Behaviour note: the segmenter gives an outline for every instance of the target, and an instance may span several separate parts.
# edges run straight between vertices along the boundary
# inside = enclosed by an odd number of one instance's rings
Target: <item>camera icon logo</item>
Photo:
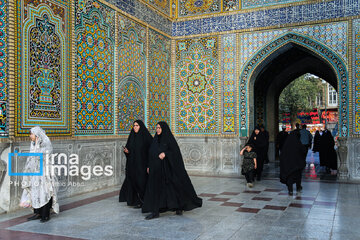
[[[20,153],[16,151],[12,153],[9,153],[8,156],[8,163],[9,161],[8,168],[8,172],[9,176],[42,176],[43,174],[43,153]],[[39,164],[40,162],[40,171],[38,172],[12,172],[12,159],[18,157],[33,157],[39,157],[40,159]]]

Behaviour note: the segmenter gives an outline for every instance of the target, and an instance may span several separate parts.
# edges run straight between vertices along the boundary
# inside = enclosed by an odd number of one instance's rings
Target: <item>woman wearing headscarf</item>
[[[315,152],[319,152],[320,151],[321,137],[319,130],[316,130],[314,138],[314,141],[312,150],[315,154]]]
[[[280,182],[287,185],[289,195],[293,195],[293,184],[296,183],[297,192],[300,192],[302,189],[301,183],[302,171],[306,165],[306,158],[304,158],[304,153],[308,150],[302,144],[300,140],[300,133],[292,131],[286,139],[280,154]]]
[[[165,122],[159,122],[156,127],[156,133],[151,145],[149,152],[148,170],[149,174],[142,211],[144,213],[151,213],[146,218],[147,220],[159,217],[159,212],[172,211],[176,211],[176,215],[181,215],[183,211],[188,211],[202,206],[202,199],[198,197],[196,193],[189,177],[186,171],[180,149],[167,123]]]
[[[335,148],[334,150],[335,143],[334,139],[331,133],[328,129],[325,129],[320,139],[320,152],[319,150],[320,164],[322,166],[326,166],[327,170],[331,169],[333,170],[337,170],[337,158]]]
[[[252,144],[254,146],[256,155],[257,167],[254,172],[254,177],[256,176],[257,181],[260,181],[263,169],[263,166],[266,158],[267,150],[267,140],[265,135],[261,131],[259,127],[255,127],[255,128],[249,140],[248,139],[248,144]]]
[[[140,119],[133,122],[133,127],[128,138],[126,146],[124,148],[124,152],[126,156],[126,174],[125,179],[121,188],[119,196],[119,202],[127,202],[127,206],[134,206],[139,209],[142,205],[144,197],[147,179],[147,165],[149,148],[152,141],[152,137],[148,130]]]
[[[41,219],[40,222],[47,222],[50,218],[50,211],[52,208],[55,213],[59,213],[59,206],[57,200],[57,190],[58,184],[56,176],[45,170],[41,176],[24,176],[22,183],[23,192],[20,203],[20,206],[25,207],[32,207],[34,210],[34,215],[27,219],[30,220]],[[52,152],[53,148],[50,140],[43,129],[38,126],[36,126],[30,129],[30,137],[31,141],[30,148],[30,153],[43,153],[43,169],[50,169],[51,163],[47,161],[48,157]],[[25,173],[40,173],[40,156],[29,156],[27,159],[24,170]]]

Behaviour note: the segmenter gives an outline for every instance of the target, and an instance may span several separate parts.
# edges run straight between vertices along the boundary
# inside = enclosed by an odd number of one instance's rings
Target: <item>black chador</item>
[[[257,159],[257,169],[255,170],[255,174],[256,176],[258,181],[261,180],[261,175],[263,170],[263,166],[266,159],[267,149],[267,140],[265,134],[261,131],[259,127],[255,127],[255,128],[249,140],[248,139],[248,143],[253,145],[255,147],[255,151],[257,156],[256,161]]]
[[[121,188],[119,196],[119,202],[127,202],[127,205],[132,206],[136,206],[140,207],[142,204],[145,192],[147,179],[147,171],[146,173],[147,165],[149,148],[153,139],[151,135],[141,120],[136,120],[128,138],[127,143],[124,150],[126,157],[126,174],[125,179]],[[137,133],[134,130],[135,127],[140,127]],[[127,150],[128,153],[125,152]]]
[[[165,122],[159,122],[157,125],[157,131],[151,145],[149,152],[149,159],[148,164],[149,170],[149,174],[142,212],[145,213],[151,212],[152,213],[145,218],[148,219],[159,217],[159,213],[167,211],[176,211],[176,214],[182,214],[182,211],[188,211],[202,206],[202,199],[198,197],[196,193],[189,177],[186,171],[180,149],[167,123]]]
[[[314,141],[313,147],[312,151],[314,152],[318,152],[320,151],[321,137],[321,136],[318,130],[315,132]]]
[[[337,157],[336,152],[334,148],[335,144],[334,139],[330,131],[326,129],[323,133],[320,139],[320,152],[319,150],[320,164],[321,166],[325,166],[334,170],[338,169],[337,168]]]
[[[302,144],[298,132],[292,132],[286,139],[280,154],[280,182],[286,184],[288,188],[289,194],[293,194],[293,184],[296,183],[297,191],[301,191],[302,188],[301,183],[302,171],[306,165],[306,159],[304,158],[304,154],[307,150]]]

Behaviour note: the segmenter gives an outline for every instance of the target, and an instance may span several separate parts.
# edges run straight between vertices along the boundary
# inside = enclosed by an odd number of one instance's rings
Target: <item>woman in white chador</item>
[[[51,163],[46,161],[47,157],[52,153],[52,145],[50,140],[46,135],[44,130],[37,125],[30,130],[30,137],[31,141],[30,148],[30,153],[43,153],[43,174],[40,176],[24,176],[22,182],[23,194],[20,202],[20,206],[25,207],[33,207],[35,215],[27,219],[30,220],[41,219],[40,222],[47,222],[50,218],[51,207],[55,213],[59,213],[59,206],[57,200],[57,179],[55,175],[51,175],[51,170],[48,174],[45,167],[47,163],[49,168]],[[24,172],[31,173],[36,173],[40,172],[40,156],[29,156],[26,162]]]

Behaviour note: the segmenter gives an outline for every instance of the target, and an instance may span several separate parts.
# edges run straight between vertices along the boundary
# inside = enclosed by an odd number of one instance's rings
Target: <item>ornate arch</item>
[[[147,43],[142,42],[138,35],[137,31],[132,27],[130,27],[126,34],[122,34],[119,40],[118,55],[118,68],[119,68],[118,72],[120,80],[128,76],[133,75],[137,78],[139,82],[145,89],[146,85],[146,81],[147,77],[146,66],[147,62],[145,50],[146,46],[144,45]]]
[[[347,136],[349,123],[348,120],[348,113],[349,115],[348,106],[348,75],[346,67],[342,58],[335,53],[329,48],[313,39],[296,33],[288,33],[269,43],[255,54],[245,65],[241,73],[240,79],[240,132],[241,136],[246,136],[248,133],[249,122],[248,109],[248,86],[252,80],[253,75],[258,66],[273,53],[288,43],[294,43],[306,48],[315,53],[325,61],[328,62],[336,74],[338,81],[338,92],[340,101],[339,110],[339,132],[341,136]]]
[[[148,129],[154,130],[158,121],[165,121],[170,124],[171,119],[170,116],[170,103],[171,99],[170,94],[170,84],[171,50],[171,41],[164,36],[152,30],[149,30],[149,56],[148,58],[149,62],[148,66],[149,72],[149,80],[147,90],[148,90],[147,109],[147,123]]]
[[[15,101],[22,104],[15,104],[15,136],[23,136],[28,134],[29,128],[40,124],[51,135],[71,135],[71,108],[69,104],[71,101],[71,83],[70,74],[64,74],[70,71],[68,58],[71,57],[70,45],[71,35],[69,17],[71,17],[70,8],[68,4],[58,4],[48,5],[44,3],[39,3],[29,4],[19,1],[15,8],[25,10],[17,15],[18,31],[22,34],[17,34],[16,45],[15,44],[17,62],[16,67],[16,81],[15,88],[16,94]]]

